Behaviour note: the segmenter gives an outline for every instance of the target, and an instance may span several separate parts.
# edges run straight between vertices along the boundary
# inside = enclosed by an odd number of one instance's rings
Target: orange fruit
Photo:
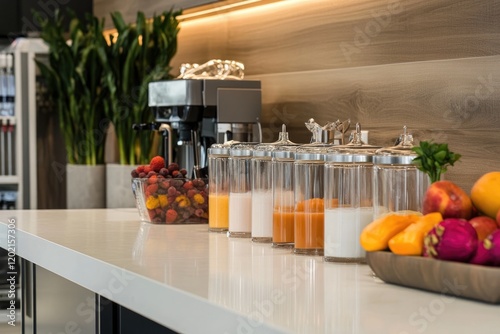
[[[479,211],[488,216],[495,219],[497,213],[500,209],[500,171],[495,171],[484,174],[480,177],[474,184],[471,190],[471,199],[474,205]]]

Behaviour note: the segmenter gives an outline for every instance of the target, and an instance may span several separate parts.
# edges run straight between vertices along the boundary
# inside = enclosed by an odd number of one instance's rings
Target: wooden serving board
[[[367,252],[367,262],[375,274],[385,282],[434,292],[496,304],[500,304],[500,268],[490,267],[460,263],[413,256],[404,256],[396,255],[388,251]]]

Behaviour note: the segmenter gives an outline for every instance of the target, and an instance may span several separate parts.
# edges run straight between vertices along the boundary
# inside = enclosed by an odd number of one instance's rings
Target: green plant
[[[79,21],[73,13],[68,13],[71,17],[69,32],[65,33],[62,16],[57,10],[53,18],[49,19],[35,13],[41,25],[41,37],[49,46],[48,64],[41,61],[36,61],[47,86],[48,93],[58,113],[60,126],[64,137],[68,164],[79,164],[94,165],[104,163],[104,144],[107,125],[104,121],[104,100],[108,94],[102,85],[102,81],[107,59],[103,58],[106,53],[107,44],[103,34],[104,21],[99,21],[96,17],[87,16],[86,22]]]
[[[424,141],[422,141],[419,146],[412,147],[412,150],[417,153],[417,157],[412,161],[417,167],[418,169],[429,175],[432,184],[433,183],[440,180],[441,174],[446,172],[448,165],[453,166],[455,162],[460,159],[461,155],[450,151],[447,144],[443,143],[441,144]]]
[[[111,15],[117,34],[110,37],[110,44],[107,50],[108,64],[105,75],[105,84],[110,93],[106,105],[106,114],[114,125],[119,149],[120,164],[146,164],[156,153],[152,144],[154,132],[148,131],[138,132],[132,129],[133,124],[140,124],[153,122],[153,115],[148,109],[148,82],[173,78],[169,73],[171,69],[169,64],[177,50],[177,35],[179,31],[178,22],[176,18],[182,12],[170,10],[147,20],[142,12],[138,12],[135,24],[126,24],[119,12],[112,13]]]

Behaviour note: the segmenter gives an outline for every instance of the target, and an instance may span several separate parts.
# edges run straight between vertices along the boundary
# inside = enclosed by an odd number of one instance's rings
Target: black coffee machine
[[[206,176],[207,156],[207,149],[213,144],[233,140],[244,142],[260,142],[262,138],[260,124],[261,104],[261,82],[256,80],[186,79],[177,79],[150,83],[148,89],[149,106],[154,115],[157,128],[163,135],[163,150],[166,162],[177,162],[181,167],[198,176]]]

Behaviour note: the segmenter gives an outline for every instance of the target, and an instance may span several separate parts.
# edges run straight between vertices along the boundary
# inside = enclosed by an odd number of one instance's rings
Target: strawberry
[[[187,190],[191,189],[193,188],[193,184],[192,181],[186,181],[188,182],[184,183],[183,188]]]
[[[150,194],[156,194],[156,193],[158,190],[158,184],[156,183],[152,184],[151,184],[147,186],[146,191],[147,192]]]
[[[159,156],[156,156],[152,158],[150,162],[150,169],[156,172],[161,172],[159,171],[163,168],[165,168],[165,161],[163,157]]]
[[[148,175],[148,181],[147,179],[148,184],[156,184],[158,181],[156,174],[154,175]]]
[[[176,211],[172,209],[168,209],[166,213],[166,221],[167,223],[171,223],[175,221],[176,220],[178,215]]]

